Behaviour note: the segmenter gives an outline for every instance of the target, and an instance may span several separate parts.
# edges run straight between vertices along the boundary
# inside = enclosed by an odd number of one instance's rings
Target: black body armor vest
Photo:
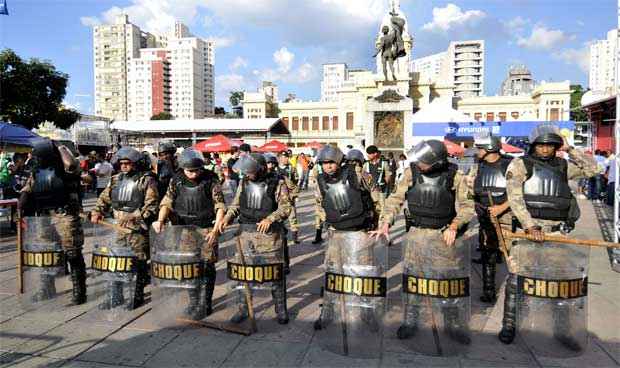
[[[503,157],[491,164],[485,161],[479,163],[477,175],[474,182],[474,186],[475,202],[489,208],[492,204],[489,202],[488,193],[491,193],[493,201],[493,205],[503,204],[507,201],[506,184],[506,180],[505,176],[507,168],[511,161],[511,158]]]
[[[126,212],[133,212],[138,209],[140,209],[144,204],[144,194],[139,190],[138,181],[141,177],[141,175],[137,174],[129,176],[123,173],[119,175],[119,179],[116,183],[115,187],[111,189],[111,199],[112,203],[111,205],[114,210]]]
[[[456,198],[456,194],[453,188],[454,182],[454,178],[458,169],[456,165],[449,163],[446,169],[436,173],[422,174],[414,163],[411,164],[412,180],[412,185],[406,193],[406,197],[410,214],[410,219],[411,226],[436,229],[441,228],[447,225],[453,220],[456,215],[455,202]]]
[[[557,157],[545,162],[539,160],[531,156],[522,157],[527,171],[527,179],[523,185],[524,199],[528,210],[533,218],[549,220],[566,221],[569,215],[572,198],[572,194],[569,186],[567,173],[568,165],[565,160]]]
[[[240,200],[240,211],[239,222],[243,224],[254,224],[261,221],[277,209],[276,191],[279,180],[277,174],[268,174],[264,180],[255,182],[248,180],[244,180]]]
[[[370,208],[372,201],[369,193],[361,187],[354,166],[347,166],[342,168],[338,176],[334,182],[327,182],[325,174],[319,175],[317,182],[323,198],[322,205],[325,211],[326,217],[326,222],[338,230],[358,230],[369,227],[369,220],[372,215]]]
[[[204,177],[196,186],[188,186],[181,177],[175,179],[175,183],[177,194],[174,204],[174,210],[178,218],[179,225],[194,225],[205,228],[212,226],[215,216],[214,205],[212,195],[212,180]]]
[[[32,189],[33,201],[34,207],[37,212],[62,208],[68,204],[69,198],[69,189],[65,183],[61,174],[55,169],[50,167],[37,169],[34,173],[34,185]]]

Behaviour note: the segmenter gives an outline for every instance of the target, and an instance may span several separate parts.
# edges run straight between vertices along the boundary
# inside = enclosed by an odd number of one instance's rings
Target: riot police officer
[[[51,216],[53,227],[45,230],[55,233],[60,242],[71,268],[72,292],[72,303],[78,305],[86,302],[86,272],[82,248],[84,241],[84,236],[79,215],[81,208],[79,197],[80,185],[80,178],[79,163],[66,146],[57,145],[48,138],[44,138],[34,142],[32,153],[32,172],[21,191],[18,206],[23,216]],[[41,273],[41,290],[34,295],[35,302],[53,298],[56,293],[53,275]]]
[[[91,214],[91,221],[96,224],[103,220],[103,216],[111,209],[115,220],[119,226],[128,230],[117,235],[117,243],[130,247],[137,259],[136,264],[136,286],[132,303],[128,306],[131,310],[144,304],[144,288],[148,280],[148,270],[147,263],[149,252],[148,230],[150,225],[157,216],[159,199],[157,183],[154,178],[143,171],[138,171],[138,165],[143,155],[132,147],[122,147],[116,154],[115,160],[120,167],[120,172],[112,177],[110,183],[100,195]],[[116,287],[111,290],[112,296],[108,301],[100,306],[103,310],[113,308],[123,303],[122,296],[122,289]]]
[[[235,261],[253,259],[255,263],[274,264],[283,263],[284,254],[281,240],[283,223],[289,216],[291,209],[291,202],[288,188],[284,180],[274,173],[268,173],[264,155],[256,153],[249,153],[239,158],[234,168],[243,175],[234,198],[223,220],[218,223],[215,228],[218,233],[222,233],[229,223],[238,217],[240,226],[239,233],[239,246],[244,254],[236,254]],[[286,293],[286,280],[283,276],[282,279],[272,283],[272,292],[278,324],[287,324],[289,320],[287,308]],[[238,311],[230,320],[234,323],[240,323],[249,317],[247,301],[240,297],[238,301]]]
[[[500,137],[482,134],[476,138],[474,145],[478,149],[477,156],[478,164],[472,168],[468,174],[467,180],[475,202],[475,207],[479,225],[479,241],[481,252],[483,294],[479,299],[486,303],[493,303],[496,299],[495,281],[496,265],[499,256],[499,245],[498,236],[489,216],[497,217],[501,223],[511,224],[512,215],[509,210],[506,191],[506,170],[512,158],[501,154],[501,141]]]
[[[591,177],[597,174],[598,168],[592,157],[566,144],[556,125],[544,123],[536,127],[529,136],[530,146],[526,156],[515,159],[509,164],[506,173],[506,181],[508,202],[516,219],[515,226],[534,236],[539,243],[543,242],[545,234],[555,235],[571,231],[578,217],[579,210],[567,181],[582,177]],[[515,339],[517,322],[518,278],[535,268],[538,277],[557,279],[564,277],[571,270],[551,271],[570,267],[571,262],[577,263],[584,256],[574,249],[566,246],[557,246],[553,243],[547,241],[542,248],[529,240],[519,240],[512,243],[510,258],[516,269],[507,278],[505,291],[504,314],[499,340],[509,345]],[[570,309],[568,301],[552,302],[554,335],[558,341],[572,351],[578,351],[583,348],[571,333],[571,326]],[[557,156],[557,152],[566,152],[569,161]],[[537,258],[543,261],[536,263]]]
[[[278,157],[277,172],[283,177],[287,179],[287,184],[292,203],[291,212],[288,219],[290,228],[292,232],[292,239],[295,244],[300,243],[299,238],[299,223],[297,217],[297,213],[295,205],[300,192],[298,184],[299,179],[298,176],[297,171],[289,162],[289,156],[288,152],[279,152]]]
[[[157,170],[158,190],[159,198],[163,198],[168,188],[171,179],[180,171],[177,162],[175,155],[177,148],[173,141],[160,141],[158,145],[158,155]]]
[[[385,202],[385,209],[381,216],[378,235],[386,235],[403,202],[408,203],[410,230],[407,234],[403,258],[405,276],[411,275],[425,279],[451,279],[456,277],[469,278],[468,269],[469,259],[465,259],[466,247],[459,238],[474,213],[473,203],[467,196],[467,186],[463,182],[464,176],[454,164],[449,163],[447,150],[443,142],[436,140],[426,140],[417,144],[407,155],[412,162],[405,172],[395,191]],[[444,317],[446,334],[457,343],[468,345],[470,341],[468,329],[469,295],[468,291],[457,297],[450,296],[443,301],[440,312]],[[424,301],[427,297],[418,290],[405,295],[404,320],[397,332],[398,338],[404,340],[412,338],[421,325],[429,321],[420,321],[421,312],[425,305]],[[467,272],[457,276],[461,269]],[[403,291],[407,290],[407,285],[403,284]]]
[[[205,240],[202,249],[202,258],[205,262],[204,273],[204,279],[206,290],[204,298],[205,315],[211,314],[212,308],[212,299],[216,278],[216,271],[215,264],[218,259],[218,245],[217,238],[219,234],[213,230],[214,224],[222,220],[226,209],[219,179],[212,171],[203,169],[205,163],[201,153],[192,148],[187,148],[180,154],[179,165],[182,170],[171,181],[167,191],[160,204],[158,219],[153,225],[154,230],[159,233],[167,219],[174,225],[196,226],[202,230]],[[199,288],[190,288],[188,312],[195,320],[203,317],[199,311]],[[184,244],[179,245],[182,249]]]
[[[365,161],[365,159],[363,154],[360,150],[356,149],[350,149],[345,156],[345,161],[346,159],[347,164],[352,165],[355,167],[356,171],[362,172]]]

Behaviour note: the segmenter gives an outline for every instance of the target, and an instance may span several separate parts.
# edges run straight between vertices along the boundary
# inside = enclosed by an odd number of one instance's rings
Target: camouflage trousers
[[[256,231],[256,224],[240,224],[239,229],[234,260],[236,263],[257,264],[282,263],[284,258],[281,237],[282,237],[281,224],[273,223],[267,234],[262,234]],[[239,254],[239,246],[243,254]],[[240,258],[243,255],[243,260]]]
[[[212,229],[212,227],[207,228],[196,228],[200,235],[196,237],[192,230],[188,229],[184,229],[181,235],[181,239],[179,249],[183,251],[192,251],[197,248],[201,249],[201,258],[205,260],[208,263],[216,263],[219,259],[219,243],[217,237],[213,245],[209,245],[205,238]],[[197,238],[202,239],[199,244],[196,244]]]
[[[374,252],[376,243],[368,235],[366,231],[340,231],[331,229],[324,260],[326,269],[330,272],[336,272],[343,273],[343,265],[350,265],[373,266],[374,257]]]
[[[55,239],[59,239],[62,247],[65,251],[80,250],[82,249],[84,242],[84,235],[80,217],[77,215],[72,215],[65,213],[57,213],[54,211],[50,211],[51,223],[51,228],[47,230],[50,231],[49,236]]]
[[[149,245],[149,239],[148,228],[144,222],[141,220],[131,224],[131,225],[124,227],[129,231],[118,231],[116,238],[116,246],[126,247],[131,249],[139,260],[147,260],[150,258]],[[124,217],[129,215],[128,213],[119,211],[113,211],[114,218],[117,222],[123,219]]]
[[[296,232],[300,231],[299,230],[299,223],[297,217],[297,212],[295,204],[296,204],[296,199],[298,198],[293,198],[292,201],[291,211],[289,216],[288,219],[291,231]]]

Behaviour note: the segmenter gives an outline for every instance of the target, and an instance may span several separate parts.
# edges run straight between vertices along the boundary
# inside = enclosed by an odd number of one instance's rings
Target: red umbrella
[[[454,156],[458,156],[463,155],[465,151],[464,148],[457,144],[446,139],[444,139],[444,144],[445,144],[448,151],[448,154]]]
[[[304,147],[315,149],[317,149],[317,150],[323,147],[323,144],[319,143],[321,142],[314,141],[312,141],[305,144]]]
[[[216,135],[194,145],[194,148],[202,152],[229,152],[234,144],[226,137],[222,135]]]
[[[512,145],[506,143],[502,143],[502,150],[507,153],[519,153],[523,152],[523,150],[519,148]]]
[[[280,152],[285,151],[289,148],[288,147],[287,145],[277,140],[273,140],[259,147],[258,150],[262,152]]]

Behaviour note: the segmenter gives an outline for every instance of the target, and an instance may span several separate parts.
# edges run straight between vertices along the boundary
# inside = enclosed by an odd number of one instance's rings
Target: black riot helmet
[[[530,147],[530,152],[533,152],[533,147],[537,144],[551,144],[556,146],[556,150],[563,146],[564,140],[557,125],[550,123],[542,123],[532,130],[529,137]]]
[[[474,138],[474,145],[476,148],[483,149],[489,153],[499,153],[502,147],[501,138],[498,136],[494,136],[486,132]]]
[[[57,160],[59,156],[52,140],[48,138],[42,138],[34,141],[32,147],[32,155],[37,166],[41,168],[55,167],[57,164]]]
[[[325,162],[332,161],[339,165],[341,164],[344,157],[343,153],[338,147],[334,147],[330,145],[325,145],[317,152],[317,163],[321,163]]]
[[[190,170],[194,170],[202,168],[205,164],[205,162],[203,154],[197,150],[193,148],[186,148],[181,154],[179,158],[179,166],[184,169]]]
[[[142,153],[135,149],[131,147],[122,147],[122,148],[118,150],[115,156],[115,161],[118,162],[122,160],[128,160],[134,163],[135,164],[139,163],[139,162],[143,157]]]
[[[423,140],[414,146],[407,154],[411,161],[415,163],[420,162],[431,166],[430,170],[434,170],[447,164],[448,153],[445,144],[438,140]]]
[[[350,149],[347,153],[345,157],[345,160],[349,162],[352,161],[359,163],[361,165],[365,162],[365,158],[363,153],[360,150],[356,149]]]
[[[271,163],[277,165],[278,165],[278,159],[276,155],[272,153],[268,152],[263,155],[265,159],[266,163]]]
[[[172,154],[176,153],[177,148],[173,141],[160,141],[158,144],[158,154],[164,153],[167,152]]]
[[[233,167],[233,170],[243,175],[254,175],[258,176],[266,170],[266,161],[263,155],[259,153],[251,153],[242,156],[237,160]]]

